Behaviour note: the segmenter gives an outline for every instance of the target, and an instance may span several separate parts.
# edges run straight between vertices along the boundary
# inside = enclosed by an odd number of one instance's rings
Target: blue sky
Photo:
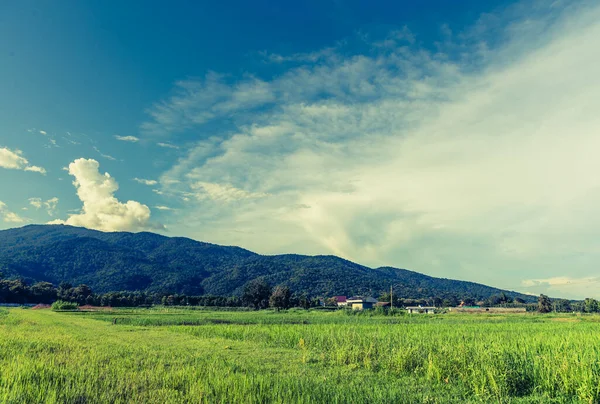
[[[529,293],[571,297],[600,297],[599,259],[600,147],[600,79],[600,6],[594,1],[419,1],[319,1],[291,2],[242,2],[74,1],[62,2],[40,1],[3,2],[0,7],[0,229],[35,223],[65,223],[103,230],[152,231],[228,245],[238,245],[262,253],[336,254],[369,266],[391,265],[437,276],[470,280]]]

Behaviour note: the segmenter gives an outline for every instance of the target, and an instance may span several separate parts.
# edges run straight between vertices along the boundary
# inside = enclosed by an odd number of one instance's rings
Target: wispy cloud
[[[160,142],[156,144],[158,145],[158,146],[163,148],[178,149],[179,149],[179,146],[168,143]]]
[[[139,142],[140,139],[138,137],[132,136],[123,136],[115,135],[115,139],[120,140],[118,141],[130,142],[134,143]]]
[[[7,206],[4,202],[0,201],[0,216],[5,223],[17,224],[21,224],[27,222],[28,220],[9,210]]]
[[[544,279],[530,279],[522,281],[522,286],[533,294],[546,294],[555,295],[560,294],[575,298],[583,296],[589,297],[600,298],[600,277],[595,276],[579,278],[573,278],[566,276],[560,276]]]
[[[95,146],[93,146],[93,148],[100,156],[104,158],[112,161],[116,161],[117,159],[109,155],[103,153]]]
[[[23,152],[19,150],[11,150],[5,147],[0,149],[0,168],[20,170],[35,172],[45,175],[47,171],[43,168],[38,166],[33,166],[29,165],[29,161],[23,156]]]
[[[141,184],[152,186],[157,184],[159,183],[155,180],[151,180],[139,178],[135,177],[133,180]]]
[[[191,185],[192,190],[199,191],[195,193],[196,198],[201,199],[210,199],[218,201],[230,202],[236,200],[256,198],[261,198],[269,195],[265,193],[249,192],[245,190],[237,188],[228,184],[208,183],[199,181]]]
[[[317,64],[308,58],[268,82],[251,77],[232,84],[217,74],[177,83],[172,96],[153,108],[143,130],[163,135],[200,127],[206,122],[236,115],[235,128],[198,142],[164,177],[179,179],[181,183],[163,184],[162,193],[187,197],[190,220],[179,226],[183,233],[217,242],[235,243],[267,253],[289,251],[336,254],[372,265],[400,265],[435,275],[475,280],[510,288],[523,287],[521,279],[548,279],[563,274],[568,261],[574,278],[584,278],[595,272],[600,253],[596,241],[600,235],[600,220],[595,212],[600,204],[599,160],[594,152],[600,148],[598,107],[600,56],[595,50],[600,44],[600,6],[591,2],[574,5],[558,2],[521,5],[502,14],[487,17],[466,33],[448,33],[435,51],[420,46],[406,32],[372,43],[368,51],[358,55],[323,51]],[[252,237],[238,230],[253,231]]]
[[[166,206],[160,205],[154,207],[155,209],[163,211],[174,211],[175,209]]]
[[[45,201],[42,200],[42,198],[37,197],[29,199],[29,204],[37,209],[43,208],[44,206],[49,216],[54,216],[56,213],[56,209],[60,198],[54,197]]]

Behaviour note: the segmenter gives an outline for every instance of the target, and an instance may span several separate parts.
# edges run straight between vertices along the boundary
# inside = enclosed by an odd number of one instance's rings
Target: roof
[[[346,299],[347,302],[350,303],[372,303],[374,304],[378,302],[378,300],[371,297],[354,296]]]
[[[333,297],[338,303],[342,303],[347,301],[347,297],[345,296],[335,296]]]

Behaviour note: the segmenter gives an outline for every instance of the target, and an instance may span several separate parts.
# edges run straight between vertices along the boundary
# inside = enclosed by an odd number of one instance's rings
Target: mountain
[[[171,238],[151,233],[104,232],[62,225],[32,225],[24,227],[0,231],[0,271],[7,277],[23,279],[28,282],[47,281],[56,285],[62,282],[89,285],[96,292],[135,290],[165,293],[231,295],[240,294],[246,282],[264,276],[272,285],[285,284],[294,291],[326,296],[362,294],[377,294],[393,285],[396,295],[408,298],[426,298],[452,295],[482,299],[503,292],[510,296],[532,301],[533,297],[475,283],[431,277],[408,270],[388,267],[372,269],[334,256],[319,256],[287,255],[265,256],[237,247],[221,246],[178,237]]]

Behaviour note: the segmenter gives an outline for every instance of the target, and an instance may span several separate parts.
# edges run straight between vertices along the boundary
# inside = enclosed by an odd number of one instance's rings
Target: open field
[[[483,315],[451,314],[431,316],[381,316],[347,315],[342,312],[231,312],[175,309],[125,310],[95,313],[63,313],[15,308],[0,310],[0,403],[105,403],[136,402],[140,403],[219,402],[268,403],[321,402],[334,403],[537,402],[573,402],[596,403],[600,401],[600,316],[561,315]]]

